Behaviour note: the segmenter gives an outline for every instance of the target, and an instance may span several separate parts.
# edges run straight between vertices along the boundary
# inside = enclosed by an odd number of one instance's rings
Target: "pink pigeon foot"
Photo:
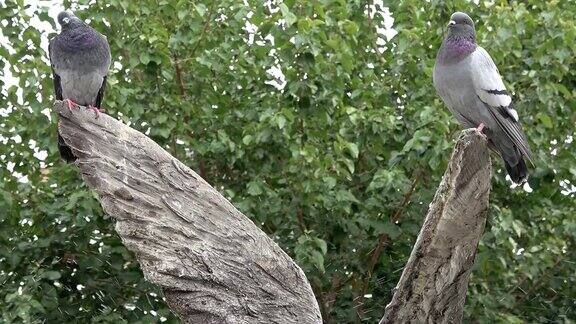
[[[100,112],[104,112],[104,109],[99,108],[91,105],[90,105],[87,107],[95,112],[95,118],[97,119],[99,118],[99,114]]]
[[[479,123],[481,124],[475,129],[479,132],[482,133],[483,130],[485,126],[483,123]]]
[[[71,100],[69,99],[65,99],[63,100],[67,105],[70,110],[74,107],[77,108],[78,108],[79,105]]]

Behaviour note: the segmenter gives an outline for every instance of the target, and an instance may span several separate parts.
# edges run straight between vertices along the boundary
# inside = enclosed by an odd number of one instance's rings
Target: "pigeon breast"
[[[64,31],[53,39],[50,44],[50,58],[54,71],[60,78],[63,98],[69,99],[81,105],[94,105],[99,91],[108,72],[111,61],[110,56],[110,50],[105,37],[88,26],[86,26]]]

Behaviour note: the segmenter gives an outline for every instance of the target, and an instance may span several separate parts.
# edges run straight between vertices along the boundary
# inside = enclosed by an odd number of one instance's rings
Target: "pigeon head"
[[[451,20],[448,24],[448,31],[444,40],[438,53],[437,58],[440,63],[447,63],[459,61],[475,51],[477,47],[474,23],[470,17],[464,13],[460,12],[456,12],[451,16]]]
[[[455,12],[451,17],[448,26],[448,38],[457,38],[470,40],[475,41],[476,36],[475,27],[473,20],[466,14],[461,12]]]
[[[71,29],[76,27],[85,25],[84,22],[77,17],[72,13],[65,11],[59,13],[57,19],[63,30],[67,29]]]

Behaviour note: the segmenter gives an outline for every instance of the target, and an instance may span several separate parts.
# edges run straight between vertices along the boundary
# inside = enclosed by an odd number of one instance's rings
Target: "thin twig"
[[[185,89],[183,81],[182,72],[181,66],[180,66],[178,58],[175,53],[170,53],[172,54],[172,58],[174,62],[175,76],[180,96],[183,98],[185,97]]]
[[[300,229],[303,233],[306,233],[306,227],[304,223],[303,214],[302,209],[299,207],[296,212],[297,217],[298,225]]]
[[[413,193],[420,178],[421,173],[417,169],[415,177],[409,190],[405,193],[403,201],[394,214],[390,219],[390,222],[394,224],[399,220],[405,207],[409,203]],[[371,277],[374,267],[377,262],[379,258],[381,253],[389,239],[387,233],[383,233],[379,236],[376,247],[373,250],[368,268],[368,277]]]
[[[534,284],[532,284],[530,289],[518,300],[515,303],[511,309],[517,309],[518,306],[529,296],[536,290],[540,288],[542,285],[545,278],[552,274],[557,267],[558,264],[562,261],[562,257],[558,257],[554,264],[543,273]]]
[[[372,251],[368,268],[367,276],[363,279],[361,294],[354,299],[357,316],[361,321],[364,315],[363,302],[369,285],[369,281],[372,276],[374,268],[380,257],[382,252],[389,241],[389,237],[385,232],[379,235],[375,248]],[[414,179],[410,188],[404,195],[404,198],[401,204],[390,219],[390,222],[393,224],[399,220],[405,208],[409,203],[421,176],[421,172],[419,169],[415,171]]]
[[[190,53],[189,57],[194,57],[194,55],[205,35],[210,25],[211,19],[213,14],[213,10],[214,6],[217,1],[212,1],[210,8],[209,8],[207,17],[202,31],[199,38],[192,49]]]
[[[367,18],[369,27],[372,32],[376,33],[376,40],[378,39],[379,35],[378,35],[376,27],[374,26],[374,22],[372,17],[370,15],[371,11],[370,6],[375,6],[373,1],[368,1],[366,5]],[[378,47],[376,42],[370,42],[371,46],[375,53],[378,60],[383,63],[387,63],[386,62],[384,58],[379,52]]]

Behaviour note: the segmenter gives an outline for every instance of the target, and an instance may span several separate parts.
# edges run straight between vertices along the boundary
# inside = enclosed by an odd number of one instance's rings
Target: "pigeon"
[[[79,105],[88,107],[94,110],[97,118],[101,106],[106,85],[107,76],[111,62],[111,56],[107,38],[82,21],[72,13],[64,11],[58,14],[57,20],[61,27],[61,33],[49,41],[49,54],[52,71],[55,95],[56,99],[65,101],[70,109]],[[58,133],[58,146],[61,157],[68,163],[74,162],[76,158],[69,147],[65,144],[63,139]]]
[[[448,24],[447,33],[437,54],[433,74],[433,83],[437,93],[460,124],[467,128],[476,128],[486,136],[490,148],[499,153],[504,162],[508,174],[515,183],[520,184],[528,180],[528,172],[525,158],[532,163],[530,158],[531,152],[525,135],[520,124],[519,115],[514,107],[511,96],[507,91],[497,68],[487,51],[476,43],[476,34],[474,22],[466,13],[457,12],[452,15]]]

